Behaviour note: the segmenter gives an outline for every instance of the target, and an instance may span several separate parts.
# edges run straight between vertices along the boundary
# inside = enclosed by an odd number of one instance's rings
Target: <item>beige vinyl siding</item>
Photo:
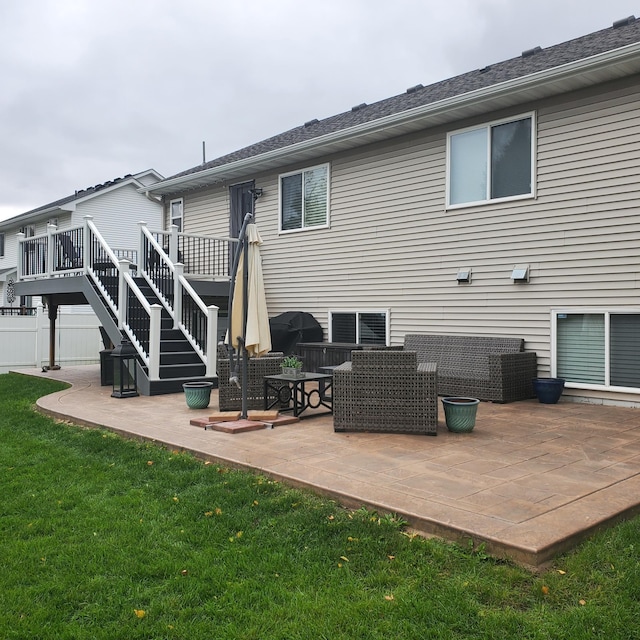
[[[512,115],[535,109],[537,128],[537,197],[449,210],[445,208],[446,132],[511,115],[503,112],[364,148],[337,156],[314,159],[308,166],[330,162],[330,228],[278,235],[278,175],[255,176],[256,186],[265,189],[255,209],[264,244],[262,254],[270,315],[293,309],[311,312],[326,328],[328,310],[389,309],[392,344],[400,344],[407,332],[441,332],[524,337],[527,349],[536,351],[542,376],[550,371],[551,309],[561,307],[640,308],[640,93],[636,79],[582,92],[536,104],[514,106]],[[210,192],[207,206],[228,217],[227,188]],[[530,283],[513,285],[510,276],[515,264],[529,264]],[[472,284],[458,286],[455,275],[460,267],[472,267]],[[201,217],[202,230],[213,231],[212,222]],[[283,168],[282,173],[305,166]]]
[[[203,190],[193,194],[187,194],[183,198],[184,229],[186,233],[221,236],[227,237],[229,233],[229,192],[227,187]]]

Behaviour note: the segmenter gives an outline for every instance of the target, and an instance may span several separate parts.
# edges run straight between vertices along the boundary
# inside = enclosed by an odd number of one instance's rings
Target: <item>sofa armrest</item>
[[[488,354],[489,369],[491,374],[501,372],[502,376],[513,370],[527,370],[531,367],[537,367],[537,354],[534,352],[515,352],[502,354],[496,353],[492,353]]]
[[[517,352],[519,353],[493,354],[488,355],[491,384],[499,391],[499,402],[507,402],[534,397],[533,386],[533,379],[537,374],[537,354],[533,352]]]

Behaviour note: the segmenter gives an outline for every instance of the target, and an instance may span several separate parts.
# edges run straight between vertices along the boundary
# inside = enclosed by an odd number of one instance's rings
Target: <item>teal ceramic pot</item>
[[[185,395],[185,399],[188,407],[192,409],[203,409],[208,407],[210,400],[210,394],[214,384],[211,382],[201,381],[203,382],[194,382],[184,383],[183,387]]]
[[[477,408],[480,401],[478,399],[465,397],[446,397],[442,399],[445,416],[446,426],[450,432],[459,433],[468,433],[472,431],[475,426]]]

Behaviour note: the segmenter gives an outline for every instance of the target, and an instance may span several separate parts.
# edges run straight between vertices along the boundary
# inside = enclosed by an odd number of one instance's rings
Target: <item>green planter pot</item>
[[[203,409],[208,407],[210,400],[211,389],[213,388],[213,383],[204,381],[200,382],[194,382],[184,383],[183,387],[185,395],[185,399],[188,407],[192,409]]]
[[[456,433],[468,433],[472,431],[475,425],[476,416],[479,400],[474,398],[460,397],[446,397],[442,399],[445,416],[446,425],[449,431]]]

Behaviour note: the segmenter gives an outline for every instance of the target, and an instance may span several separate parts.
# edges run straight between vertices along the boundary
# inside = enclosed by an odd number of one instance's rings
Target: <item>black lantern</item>
[[[130,341],[126,339],[122,339],[121,344],[115,347],[112,351],[111,356],[113,363],[113,388],[112,397],[123,398],[138,396],[137,385],[137,353]]]

